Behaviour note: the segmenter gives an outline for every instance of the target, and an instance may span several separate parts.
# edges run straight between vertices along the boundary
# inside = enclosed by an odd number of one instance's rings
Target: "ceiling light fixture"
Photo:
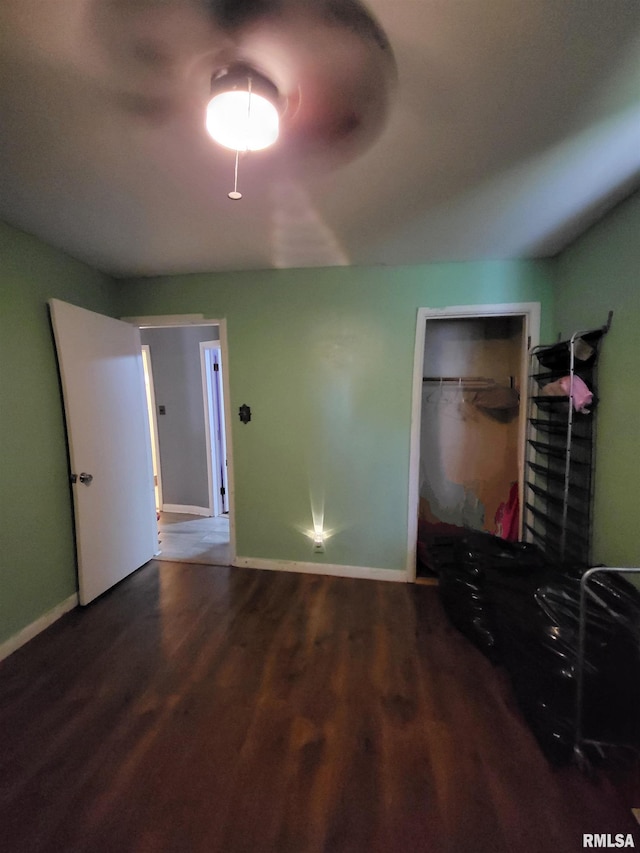
[[[206,127],[209,134],[218,144],[236,151],[235,176],[234,190],[227,195],[235,201],[243,196],[237,189],[238,160],[240,152],[255,151],[269,147],[277,140],[279,133],[278,91],[270,81],[249,66],[237,65],[223,70],[214,75],[211,86],[211,98],[207,106]]]

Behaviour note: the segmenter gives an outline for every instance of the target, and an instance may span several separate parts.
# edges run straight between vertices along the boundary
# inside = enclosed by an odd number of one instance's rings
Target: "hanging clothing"
[[[518,541],[519,535],[519,496],[518,483],[514,482],[511,487],[507,501],[500,504],[495,516],[495,535],[508,541]]]

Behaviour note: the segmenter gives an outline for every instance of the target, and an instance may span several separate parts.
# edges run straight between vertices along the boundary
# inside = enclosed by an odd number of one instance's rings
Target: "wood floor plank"
[[[5,853],[346,853],[567,853],[583,849],[582,833],[630,833],[640,848],[640,829],[607,777],[585,778],[574,768],[550,768],[519,714],[505,677],[450,626],[440,606],[437,588],[295,574],[153,562],[88,607],[73,612],[0,664],[0,849]]]

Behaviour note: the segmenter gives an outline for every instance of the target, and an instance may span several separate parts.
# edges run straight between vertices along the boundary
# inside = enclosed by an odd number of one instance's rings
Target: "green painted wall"
[[[0,557],[0,643],[68,598],[77,589],[71,506],[63,417],[53,344],[46,302],[52,296],[104,313],[112,313],[114,284],[105,277],[31,237],[0,222],[0,512],[1,534]]]
[[[540,301],[543,305],[543,336],[551,336],[552,284],[547,263],[486,262],[394,268],[341,268],[209,274],[131,281],[120,284],[118,309],[122,316],[191,313],[227,319],[236,495],[237,550],[240,556],[403,570],[406,564],[410,422],[416,314],[418,308],[490,303]],[[312,512],[324,512],[324,529],[331,532],[324,555],[314,556],[306,531],[313,529]],[[254,419],[247,425],[240,424],[236,411],[243,402],[251,406]]]
[[[559,257],[555,264],[556,286],[556,326],[564,338],[577,329],[595,327],[605,322],[609,309],[614,311],[612,327],[603,342],[599,364],[598,392],[599,396],[594,517],[594,561],[614,566],[640,566],[640,540],[638,536],[638,510],[640,506],[640,466],[638,377],[640,372],[640,194],[637,193],[585,234]]]

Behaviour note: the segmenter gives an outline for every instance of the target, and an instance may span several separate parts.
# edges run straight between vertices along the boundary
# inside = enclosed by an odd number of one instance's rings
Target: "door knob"
[[[93,475],[83,472],[79,476],[79,482],[89,487],[93,479]]]

